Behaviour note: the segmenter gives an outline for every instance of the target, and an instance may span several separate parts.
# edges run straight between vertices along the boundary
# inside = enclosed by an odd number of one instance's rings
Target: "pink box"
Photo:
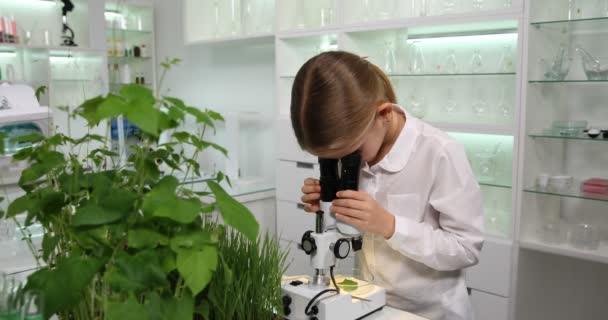
[[[594,178],[590,178],[592,179],[585,180],[581,185],[581,190],[583,193],[587,193],[599,195],[604,195],[608,196],[608,179]]]

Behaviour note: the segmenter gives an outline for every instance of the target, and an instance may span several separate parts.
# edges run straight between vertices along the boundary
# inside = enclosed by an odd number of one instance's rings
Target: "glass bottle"
[[[215,0],[214,2],[213,0],[214,20],[215,20],[214,25],[215,26],[214,35],[215,37],[219,37],[220,33],[220,7],[219,0]]]
[[[253,33],[255,23],[254,19],[253,0],[241,0],[242,34],[249,34]]]
[[[597,9],[601,17],[608,17],[608,0],[598,0],[597,3]]]
[[[443,109],[446,113],[450,114],[456,111],[458,107],[454,97],[453,90],[452,88],[448,88],[446,96],[446,101]]]
[[[504,9],[508,9],[512,7],[512,0],[504,0],[503,3],[503,7]]]
[[[443,3],[443,14],[452,14],[457,12],[458,10],[459,5],[459,1],[457,0],[444,0]]]
[[[501,94],[500,99],[497,106],[497,110],[499,117],[506,120],[511,119],[513,114],[512,105],[509,98],[511,94],[511,91],[506,85],[502,90]]]
[[[371,13],[372,9],[370,5],[370,0],[361,0],[363,1],[362,10],[363,8],[362,16],[362,20],[365,22],[371,20]]]
[[[409,109],[412,114],[416,117],[420,119],[422,119],[426,116],[427,110],[427,109],[424,97],[418,97],[414,94],[413,93],[410,97],[410,107]]]
[[[395,47],[392,41],[386,41],[384,47],[384,59],[383,64],[384,70],[387,74],[391,74],[396,72],[396,60]]]
[[[500,73],[512,73],[514,70],[514,64],[513,53],[510,45],[506,45],[503,47],[503,51],[499,61],[499,66],[497,71]]]
[[[475,49],[471,61],[471,72],[474,73],[481,73],[483,70],[483,63],[481,53],[479,49]]]
[[[484,5],[484,0],[472,0],[472,8],[475,10],[482,10]]]
[[[384,20],[392,18],[394,13],[396,9],[396,5],[395,0],[383,0],[381,1],[377,0],[375,1],[379,1],[380,7],[381,5],[380,10],[378,13],[380,20]]]
[[[230,0],[229,6],[230,22],[230,33],[233,37],[239,33],[240,25],[239,4],[239,0]]]
[[[308,24],[307,19],[307,9],[305,3],[308,1],[302,0],[296,0],[297,6],[296,11],[295,9],[294,13],[296,17],[296,28],[300,29],[304,29],[306,28]]]
[[[456,74],[457,72],[457,65],[455,51],[452,49],[450,49],[447,56],[445,66],[445,73],[450,74]]]
[[[411,57],[412,57],[410,65],[410,72],[414,74],[420,74],[424,73],[425,67],[425,60],[423,52],[419,41],[414,41],[411,45]]]
[[[475,96],[472,106],[472,110],[474,114],[478,117],[482,117],[486,114],[487,108],[487,102],[483,90],[478,90],[476,95]]]

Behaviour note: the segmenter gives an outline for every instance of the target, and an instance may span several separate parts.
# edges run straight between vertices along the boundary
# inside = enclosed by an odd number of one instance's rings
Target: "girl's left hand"
[[[345,190],[337,193],[338,199],[334,200],[330,210],[336,214],[336,218],[344,222],[352,225],[360,230],[384,236],[387,239],[391,238],[394,233],[395,227],[395,217],[389,212],[382,207],[367,193],[359,191]]]

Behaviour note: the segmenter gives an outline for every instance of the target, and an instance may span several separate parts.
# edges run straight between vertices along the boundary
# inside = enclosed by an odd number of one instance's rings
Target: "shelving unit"
[[[516,284],[517,308],[514,312],[514,319],[530,320],[551,308],[551,319],[588,318],[603,318],[605,305],[590,302],[583,297],[602,295],[606,287],[595,280],[606,276],[604,263],[608,263],[608,219],[606,215],[608,197],[580,191],[581,181],[593,177],[606,177],[605,162],[606,152],[601,143],[607,141],[601,135],[594,139],[581,132],[572,136],[564,136],[544,130],[552,127],[553,121],[576,120],[588,120],[588,127],[601,128],[608,126],[608,115],[605,111],[606,80],[589,80],[584,70],[581,55],[574,49],[580,47],[599,57],[604,57],[608,52],[605,45],[608,16],[602,16],[596,5],[600,2],[591,0],[571,1],[532,0],[526,13],[527,63],[526,84],[523,88],[525,105],[520,132],[521,156],[519,166],[518,182],[520,197],[516,234],[519,244]],[[567,188],[540,187],[535,179],[541,174],[574,176],[574,182]],[[588,224],[589,229],[584,236],[589,243],[599,242],[599,246],[590,245],[586,248],[576,244],[583,231],[572,229],[579,224]],[[585,292],[580,297],[558,290],[545,296],[546,288],[567,286],[569,292]],[[561,265],[547,278],[537,271],[552,269],[555,264]],[[525,297],[540,296],[533,303]],[[594,272],[578,273],[574,271],[584,269]]]
[[[52,133],[59,132],[77,138],[88,133],[105,135],[105,129],[102,125],[94,129],[88,129],[85,123],[70,119],[64,109],[72,111],[85,100],[108,92],[108,76],[106,70],[104,37],[101,31],[103,27],[103,16],[90,13],[103,11],[104,0],[73,0],[75,7],[74,11],[68,14],[68,24],[74,30],[76,46],[62,46],[61,31],[61,6],[55,1],[15,1],[1,0],[0,11],[5,17],[14,15],[18,32],[19,43],[0,43],[0,67],[3,81],[20,84],[26,84],[36,89],[44,85],[48,90],[41,97],[40,105],[51,107],[52,112]],[[15,236],[14,243],[2,243],[3,248],[13,247],[14,252],[4,251],[0,260],[0,270],[15,272],[33,268],[35,264],[28,251]],[[22,195],[23,191],[15,185],[1,185],[2,197],[9,195],[0,205],[6,209],[9,200],[13,200]],[[40,230],[35,230],[38,226],[32,226],[29,230],[33,233],[34,241],[39,245],[42,237]],[[8,79],[9,73],[6,69],[14,69],[12,79]]]

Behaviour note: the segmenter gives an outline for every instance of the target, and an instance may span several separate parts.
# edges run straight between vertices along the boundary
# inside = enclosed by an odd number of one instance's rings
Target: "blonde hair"
[[[319,54],[306,62],[297,73],[292,90],[291,107],[291,120],[295,135],[301,148],[316,154],[328,151],[342,150],[354,146],[374,123],[377,106],[386,103],[397,103],[394,91],[387,76],[376,66],[365,59],[351,53],[340,51],[333,51]]]

